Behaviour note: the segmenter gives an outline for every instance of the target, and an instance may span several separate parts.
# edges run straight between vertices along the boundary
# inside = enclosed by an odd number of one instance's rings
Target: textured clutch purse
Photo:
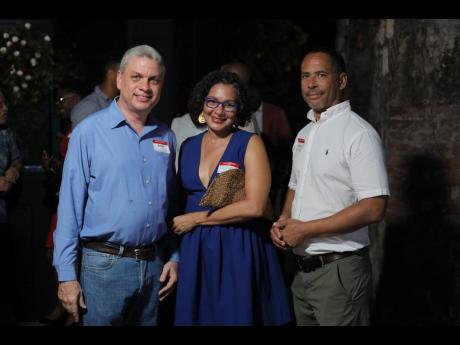
[[[243,200],[245,197],[245,179],[244,172],[239,169],[232,169],[218,174],[206,191],[199,204],[202,207],[210,207],[216,209],[221,208],[235,202]],[[273,209],[269,199],[267,202],[263,217],[270,220],[273,220]]]
[[[218,174],[209,187],[201,200],[199,206],[204,207],[220,208],[227,205],[244,199],[245,195],[244,182],[244,172],[239,169],[232,169]]]

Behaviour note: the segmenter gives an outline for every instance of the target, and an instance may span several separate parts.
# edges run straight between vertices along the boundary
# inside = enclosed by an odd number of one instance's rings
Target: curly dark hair
[[[194,87],[188,99],[188,107],[191,118],[197,118],[203,109],[204,99],[208,94],[211,88],[215,85],[220,83],[232,86],[236,92],[237,97],[236,101],[238,102],[239,106],[236,114],[237,118],[237,126],[245,126],[251,117],[251,113],[248,107],[248,99],[247,88],[243,82],[240,79],[237,74],[230,72],[220,70],[216,70],[209,73],[202,78]]]

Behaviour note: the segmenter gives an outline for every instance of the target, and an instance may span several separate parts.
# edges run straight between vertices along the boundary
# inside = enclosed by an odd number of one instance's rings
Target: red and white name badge
[[[220,162],[218,168],[217,172],[218,174],[226,171],[237,169],[239,169],[240,165],[240,164],[232,162]]]
[[[297,138],[296,152],[300,152],[304,146],[305,142],[305,140],[306,139],[298,137],[300,138]]]
[[[154,139],[152,142],[154,150],[158,152],[160,152],[170,154],[170,151],[168,142]]]

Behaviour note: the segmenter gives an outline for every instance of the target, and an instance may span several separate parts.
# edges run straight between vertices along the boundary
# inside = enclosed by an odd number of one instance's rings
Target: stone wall
[[[371,234],[375,289],[374,310],[374,323],[379,324],[460,324],[460,217],[460,20],[408,19],[355,20],[340,20],[336,47],[344,54],[348,64],[350,79],[349,96],[356,111],[374,125],[381,136],[385,146],[391,193],[391,197],[385,222],[374,227]]]

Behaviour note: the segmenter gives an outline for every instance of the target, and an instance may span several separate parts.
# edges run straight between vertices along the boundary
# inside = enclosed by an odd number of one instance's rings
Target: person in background
[[[65,87],[58,90],[58,98],[56,102],[57,111],[60,121],[60,129],[58,134],[59,140],[59,151],[57,156],[49,155],[47,151],[43,149],[42,161],[42,165],[48,176],[47,191],[47,202],[52,211],[50,225],[47,238],[45,243],[47,260],[52,264],[54,246],[53,237],[57,222],[57,210],[59,191],[62,175],[62,170],[72,129],[70,121],[70,115],[73,108],[80,100],[81,96],[78,90],[74,88]],[[59,301],[50,312],[44,317],[39,320],[43,323],[52,326],[67,325],[73,325],[73,316],[68,314]],[[57,285],[57,276],[54,283]]]
[[[265,101],[261,98],[258,90],[251,85],[251,69],[245,64],[238,61],[233,61],[222,65],[220,69],[238,74],[244,83],[248,84],[249,96],[249,102],[251,103],[252,113],[257,133],[259,133],[265,145],[269,158],[272,175],[272,182],[270,194],[270,198],[276,215],[280,214],[283,203],[286,190],[289,179],[291,163],[291,158],[290,149],[292,145],[293,135],[285,110],[280,107]]]
[[[11,272],[11,261],[15,259],[9,255],[13,253],[11,248],[11,236],[8,221],[7,202],[8,194],[14,187],[19,178],[22,167],[21,155],[13,132],[7,125],[7,119],[8,107],[4,95],[0,89],[0,234],[5,245],[1,252],[2,273],[5,279],[2,283],[1,294],[3,301],[1,314],[1,324],[8,324],[12,322],[13,314],[11,307],[11,300],[10,281],[12,280],[13,272]]]
[[[190,96],[189,109],[191,117],[204,117],[208,130],[185,140],[180,151],[178,176],[186,196],[185,214],[174,217],[172,226],[174,231],[182,236],[180,250],[181,264],[177,289],[175,325],[284,325],[291,321],[289,300],[276,250],[269,238],[270,222],[262,219],[267,201],[271,181],[268,158],[262,141],[258,135],[239,129],[250,119],[251,113],[247,107],[248,102],[245,85],[235,73],[223,71],[213,71],[205,76],[195,87]],[[217,175],[230,169],[241,169],[245,175],[245,199],[213,211],[208,207],[201,207],[199,203],[207,188]]]
[[[175,205],[176,186],[174,162],[176,146],[174,133],[156,118],[152,111],[159,101],[164,82],[166,70],[162,57],[156,50],[146,44],[127,49],[121,61],[116,82],[121,94],[109,106],[84,121],[73,130],[65,161],[59,199],[57,228],[54,234],[54,263],[59,279],[58,297],[64,307],[73,317],[75,322],[79,322],[81,313],[84,326],[107,325],[156,325],[159,302],[172,292],[177,279],[178,259],[176,236],[168,230],[167,222]],[[81,253],[80,282],[77,278],[76,266],[79,249]]]
[[[368,249],[369,244],[368,225],[382,220],[386,209],[389,190],[382,143],[378,134],[372,126],[352,110],[348,100],[344,100],[342,94],[347,85],[348,80],[345,63],[341,55],[331,49],[316,49],[307,53],[303,59],[300,72],[302,97],[311,109],[306,116],[312,121],[298,133],[293,146],[293,166],[285,203],[282,214],[272,227],[271,234],[273,242],[278,248],[293,251],[298,267],[291,288],[297,325],[370,325],[371,270]]]
[[[90,115],[109,106],[114,98],[118,95],[118,91],[116,81],[119,68],[119,61],[109,61],[105,63],[103,71],[103,78],[101,84],[97,85],[92,93],[82,99],[73,109],[71,113],[71,125],[73,129],[83,120]]]

